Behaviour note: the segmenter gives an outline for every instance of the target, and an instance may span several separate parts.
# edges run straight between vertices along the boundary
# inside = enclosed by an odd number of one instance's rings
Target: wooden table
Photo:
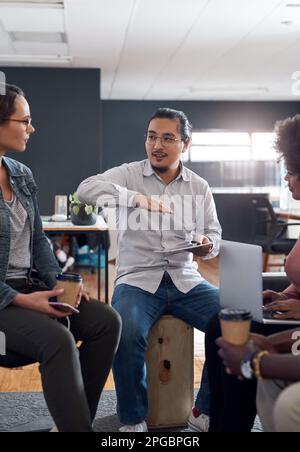
[[[278,217],[278,218],[286,220],[295,220],[299,221],[300,219],[300,209],[284,210],[278,208],[273,210],[275,211],[275,212]]]
[[[96,225],[90,226],[77,226],[72,224],[71,221],[61,222],[56,222],[52,221],[47,217],[42,217],[44,231],[50,236],[63,234],[74,235],[96,233],[98,237],[98,258],[97,273],[98,295],[98,299],[101,300],[101,253],[103,249],[105,253],[105,303],[109,304],[108,303],[109,272],[108,259],[108,254],[109,244],[108,233],[109,229],[103,217],[98,216]]]

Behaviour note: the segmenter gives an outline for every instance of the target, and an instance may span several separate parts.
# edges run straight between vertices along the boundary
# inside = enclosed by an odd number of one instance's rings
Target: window
[[[275,138],[273,133],[254,133],[250,135],[249,133],[211,132],[200,133],[196,131],[193,135],[189,158],[186,156],[185,161],[190,160],[191,162],[240,161],[249,161],[253,160],[258,161],[276,160],[276,152],[273,148]]]
[[[264,190],[264,192],[277,193],[279,189],[281,180],[280,165],[277,164],[277,154],[274,146],[275,134],[268,132],[255,132],[251,133],[245,132],[193,132],[192,145],[188,153],[184,154],[185,165],[207,180],[210,185],[213,189],[221,189],[246,190],[253,189]]]
[[[275,133],[252,133],[252,159],[258,161],[271,161],[269,160],[277,161],[278,156],[274,147],[275,137]]]

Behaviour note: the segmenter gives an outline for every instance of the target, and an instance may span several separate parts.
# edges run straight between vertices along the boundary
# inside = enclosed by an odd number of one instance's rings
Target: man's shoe
[[[194,408],[193,408],[192,412],[188,420],[188,426],[191,430],[199,432],[208,432],[209,430],[209,416],[202,414],[196,407]]]
[[[148,430],[147,425],[145,421],[141,421],[143,422],[133,425],[126,425],[122,426],[119,430],[121,432],[148,432]]]

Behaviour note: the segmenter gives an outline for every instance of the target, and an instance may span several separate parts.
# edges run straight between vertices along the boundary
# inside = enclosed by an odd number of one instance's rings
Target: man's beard
[[[167,172],[168,171],[168,167],[157,167],[152,164],[151,163],[152,168],[157,172],[163,174]]]

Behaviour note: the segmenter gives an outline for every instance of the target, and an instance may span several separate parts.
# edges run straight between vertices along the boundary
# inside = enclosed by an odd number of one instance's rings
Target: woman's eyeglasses
[[[32,122],[32,118],[21,119],[5,118],[4,117],[4,121],[9,121],[16,122],[24,124],[26,128],[29,128],[31,126]]]

